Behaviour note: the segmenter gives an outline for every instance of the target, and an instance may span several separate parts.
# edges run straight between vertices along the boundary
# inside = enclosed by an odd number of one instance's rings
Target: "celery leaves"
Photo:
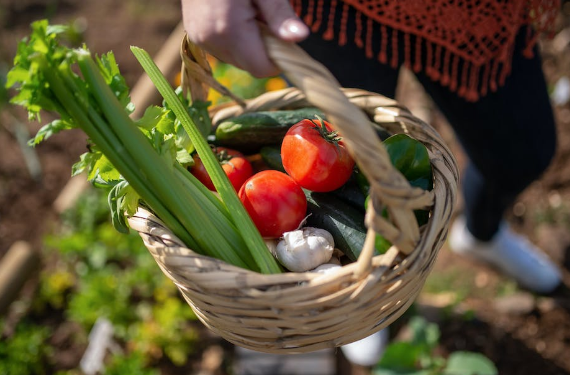
[[[88,178],[96,187],[105,188],[109,193],[108,200],[114,226],[120,232],[128,232],[128,218],[141,206],[150,209],[186,246],[199,253],[217,258],[239,267],[262,272],[280,272],[279,268],[272,264],[273,259],[259,254],[263,242],[258,232],[250,231],[242,235],[239,230],[243,223],[234,221],[234,214],[188,172],[186,167],[192,163],[191,156],[195,146],[186,133],[186,125],[179,120],[179,110],[193,119],[198,130],[195,135],[201,146],[206,143],[205,136],[211,129],[207,103],[189,103],[178,89],[176,106],[173,110],[165,103],[163,107],[152,107],[146,110],[144,116],[136,122],[130,118],[134,105],[130,102],[129,89],[111,52],[95,58],[86,47],[76,48],[67,47],[61,37],[66,30],[66,26],[50,26],[46,20],[33,22],[31,35],[19,44],[13,67],[7,75],[6,87],[18,91],[10,102],[28,109],[29,119],[40,121],[40,111],[49,111],[58,114],[60,118],[44,126],[30,143],[34,145],[63,130],[79,127],[88,137],[88,150],[72,168],[72,174],[86,173]],[[257,235],[256,246],[250,249],[251,235]]]

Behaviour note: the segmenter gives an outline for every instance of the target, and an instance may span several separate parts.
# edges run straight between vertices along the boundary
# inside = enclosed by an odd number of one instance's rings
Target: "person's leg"
[[[514,54],[512,72],[507,79],[505,86],[474,103],[468,102],[421,74],[417,77],[452,126],[471,163],[464,172],[463,190],[468,229],[480,240],[489,240],[495,234],[503,217],[504,211],[513,203],[516,196],[541,175],[549,164],[554,154],[556,145],[556,132],[554,119],[538,53],[531,59],[524,58],[517,49]]]
[[[466,101],[422,73],[417,77],[452,125],[471,162],[464,172],[463,189],[467,227],[459,231],[461,220],[457,221],[451,233],[462,234],[454,237],[464,239],[462,249],[493,264],[528,288],[541,292],[551,291],[560,282],[560,276],[556,268],[534,247],[509,231],[505,226],[499,232],[505,211],[528,185],[542,174],[554,155],[556,140],[555,125],[538,52],[533,59],[525,59],[520,52],[525,38],[522,32],[514,55],[512,71],[504,86],[474,103]],[[375,58],[367,59],[364,50],[351,43],[339,47],[336,40],[326,41],[322,40],[323,25],[320,30],[301,46],[330,70],[344,87],[356,87],[394,97],[398,70],[378,63]],[[347,36],[354,35],[355,27],[353,13],[348,16]],[[372,46],[376,46],[382,38],[376,30],[372,38]],[[399,64],[402,64],[403,48],[398,51]],[[392,35],[387,27],[389,40]],[[473,251],[484,248],[488,251]],[[337,9],[337,18],[341,12]]]
[[[533,59],[527,59],[521,55],[522,36],[514,53],[512,71],[504,86],[473,103],[465,101],[420,73],[418,78],[452,126],[470,161],[464,173],[462,185],[465,206],[463,215],[465,228],[460,229],[458,224],[451,233],[451,244],[457,251],[470,254],[493,264],[515,278],[526,287],[541,292],[548,292],[559,284],[560,276],[556,268],[531,245],[509,231],[504,224],[504,213],[514,202],[517,196],[543,173],[553,158],[556,146],[556,132],[553,114],[542,69],[541,60],[537,50]],[[474,251],[487,248],[486,244],[491,244],[489,251]]]

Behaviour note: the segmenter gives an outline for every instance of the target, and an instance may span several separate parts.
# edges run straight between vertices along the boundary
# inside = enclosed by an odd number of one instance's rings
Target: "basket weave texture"
[[[350,264],[331,274],[321,274],[312,272],[265,275],[233,266],[222,261],[198,254],[185,247],[157,217],[142,209],[129,219],[130,226],[140,233],[146,246],[163,272],[175,283],[200,320],[213,331],[234,344],[257,351],[272,353],[304,353],[344,345],[363,338],[387,326],[405,312],[419,294],[445,240],[456,197],[458,178],[458,168],[454,157],[437,132],[395,101],[375,93],[356,89],[342,89],[326,69],[295,45],[278,40],[265,33],[267,52],[295,87],[267,93],[246,102],[240,100],[212,109],[211,114],[214,125],[227,118],[247,112],[301,108],[311,106],[319,107],[339,130],[349,151],[370,182],[372,202],[365,217],[368,232],[364,247],[357,262]],[[428,150],[434,173],[434,189],[428,192],[412,187],[392,165],[386,151],[370,125],[371,120],[391,133],[406,133],[424,144]],[[183,70],[187,85],[193,90],[204,91],[210,86],[219,89],[203,63],[203,54],[185,38],[182,45]],[[385,254],[373,257],[374,235],[380,233],[394,244]],[[419,228],[412,210],[430,208],[430,217],[427,224]],[[385,208],[389,211],[390,221],[379,214]]]

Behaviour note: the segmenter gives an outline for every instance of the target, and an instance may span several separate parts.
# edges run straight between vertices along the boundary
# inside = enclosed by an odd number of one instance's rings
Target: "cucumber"
[[[366,195],[363,194],[356,180],[354,172],[351,177],[344,185],[339,188],[335,190],[330,192],[332,195],[350,205],[358,210],[364,215],[366,209],[365,206]]]
[[[262,159],[269,168],[277,170],[286,173],[282,163],[280,148],[279,146],[265,146],[260,149],[259,153]]]
[[[329,193],[316,193],[303,189],[307,198],[308,205],[307,212],[308,216],[306,225],[326,230],[332,235],[335,242],[335,246],[340,250],[352,261],[356,261],[362,250],[366,234],[366,228],[364,224],[364,214],[358,209]],[[379,243],[377,240],[375,255],[383,253],[389,248],[389,242]]]
[[[283,137],[291,126],[304,119],[314,119],[318,116],[325,119],[324,113],[316,108],[309,107],[295,110],[264,111],[248,113],[223,121],[215,128],[215,144],[238,150],[244,153],[249,154],[258,152],[261,147],[271,145],[281,144]]]

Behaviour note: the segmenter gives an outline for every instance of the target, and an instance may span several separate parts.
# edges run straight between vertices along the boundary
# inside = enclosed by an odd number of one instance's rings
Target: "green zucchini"
[[[341,200],[348,204],[357,209],[364,215],[366,209],[365,206],[366,195],[363,194],[356,180],[354,172],[351,177],[344,185],[339,188],[335,190],[330,192],[330,194],[334,195],[337,199]]]
[[[295,110],[264,111],[248,113],[223,121],[215,128],[215,143],[219,145],[235,149],[248,154],[254,153],[258,152],[261,147],[271,145],[281,144],[283,137],[291,126],[304,119],[314,119],[318,116],[325,119],[324,113],[318,109],[309,107]]]
[[[366,234],[366,228],[364,224],[364,215],[362,211],[329,193],[315,193],[304,189],[308,204],[307,214],[308,214],[306,225],[326,230],[332,235],[335,242],[335,247],[342,251],[350,260],[356,261],[363,247]],[[376,249],[376,255],[383,253],[388,249],[390,245],[387,241],[380,243],[377,240]]]

